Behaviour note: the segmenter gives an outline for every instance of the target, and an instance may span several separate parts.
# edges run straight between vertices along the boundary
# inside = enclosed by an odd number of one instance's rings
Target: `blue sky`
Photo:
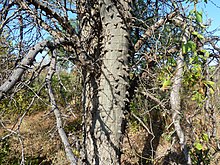
[[[208,30],[208,31],[217,29],[218,27],[219,31],[219,32],[216,32],[215,34],[220,36],[220,5],[220,0],[206,0],[208,1],[207,5],[205,2],[204,4],[204,0],[200,0],[202,1],[197,5],[197,10],[201,11],[202,9],[204,14],[203,16],[204,20],[205,23],[208,19],[210,19],[212,23],[211,24],[211,25]],[[36,58],[39,60],[42,55],[40,55]],[[192,7],[193,9],[193,6]]]
[[[204,2],[199,4],[198,8],[199,10],[203,9],[204,13],[204,21],[207,21],[205,20],[210,19],[212,23],[209,29],[210,30],[214,30],[218,28],[220,28],[220,0],[208,0],[208,3],[207,4],[205,3]],[[215,33],[219,35],[220,35],[220,32]]]

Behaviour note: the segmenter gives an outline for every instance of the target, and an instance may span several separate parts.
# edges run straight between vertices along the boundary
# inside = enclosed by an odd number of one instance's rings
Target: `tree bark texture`
[[[97,59],[100,60],[98,71],[96,70],[100,74],[94,74],[90,69],[85,76],[86,91],[84,91],[84,107],[85,117],[84,124],[85,129],[84,146],[84,153],[85,151],[84,160],[85,164],[102,164],[100,165],[120,164],[120,147],[121,145],[123,117],[125,108],[127,85],[128,87],[127,78],[128,74],[127,69],[129,50],[130,39],[129,34],[129,28],[127,22],[127,17],[129,14],[128,2],[124,1],[119,1],[101,0],[98,2],[99,6],[99,11],[102,28],[102,32],[101,45],[97,40],[93,40],[94,44],[92,45],[100,44],[99,50],[101,50]],[[97,53],[93,55],[97,57]],[[90,84],[86,83],[90,81]],[[85,29],[88,31],[89,28]]]
[[[177,65],[176,70],[176,72],[174,76],[172,87],[170,95],[170,101],[172,113],[172,118],[175,129],[176,132],[179,139],[179,142],[181,146],[181,150],[182,150],[186,160],[187,164],[191,164],[191,159],[187,148],[186,143],[184,132],[182,128],[181,129],[181,124],[180,122],[182,117],[181,116],[182,111],[181,110],[181,100],[180,91],[182,87],[183,68],[184,66],[184,59],[182,51],[179,54],[179,55],[176,60]],[[185,33],[183,36],[183,43],[186,43],[189,35],[188,29],[186,29]]]

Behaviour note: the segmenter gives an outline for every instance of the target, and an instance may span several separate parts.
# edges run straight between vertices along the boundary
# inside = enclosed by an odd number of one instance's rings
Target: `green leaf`
[[[195,11],[196,20],[198,23],[202,23],[202,12]]]
[[[214,91],[211,87],[209,90],[212,96],[214,93]]]
[[[205,81],[204,84],[211,86],[213,88],[214,88],[215,82],[211,81]]]
[[[205,56],[207,58],[208,58],[210,54],[208,53],[210,52],[206,51]]]
[[[183,44],[182,47],[182,53],[185,54],[187,53],[187,49],[186,44]]]
[[[194,51],[192,52],[196,51],[196,43],[195,43],[192,41],[188,41],[187,44],[188,47],[192,49],[190,50]],[[188,50],[189,52],[189,49]]]
[[[203,38],[204,40],[204,36],[200,34],[198,34],[197,37],[202,40]]]
[[[207,50],[203,49],[199,51],[202,52],[204,55],[204,59],[207,59],[209,56],[209,52]]]
[[[201,52],[205,54],[207,51],[204,49],[200,50]]]
[[[193,95],[192,96],[191,100],[194,101],[195,101],[200,104],[201,103],[203,103],[204,99],[203,93],[202,95],[199,91],[195,91]]]
[[[190,11],[189,14],[191,15],[196,11],[194,9]]]
[[[190,64],[192,64],[194,60],[193,58],[190,58],[189,61]]]
[[[197,150],[202,150],[203,149],[203,145],[200,143],[198,142],[197,141],[194,145]]]
[[[209,27],[205,25],[201,23],[200,23],[200,26],[205,29],[205,28]]]
[[[208,1],[206,0],[203,1],[207,4]]]
[[[170,79],[166,79],[166,81],[165,79],[162,86],[162,90],[168,89],[168,87],[169,87],[171,83]]]
[[[182,50],[183,54],[185,54],[191,51],[194,52],[196,51],[196,43],[195,43],[192,41],[188,41],[187,43],[182,45]]]
[[[203,140],[207,142],[209,141],[209,139],[208,134],[204,133],[202,135]]]
[[[196,31],[193,31],[195,32],[192,32],[192,35],[198,36],[196,35],[200,34]]]
[[[198,38],[202,40],[203,38],[204,40],[204,36],[200,34],[196,31],[192,32],[192,35],[194,35],[198,37]]]

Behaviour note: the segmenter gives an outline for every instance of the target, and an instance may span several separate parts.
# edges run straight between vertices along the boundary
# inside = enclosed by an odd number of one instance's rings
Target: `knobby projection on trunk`
[[[90,52],[90,57],[98,58],[98,62],[94,63],[94,70],[84,70],[84,76],[85,86],[83,96],[84,102],[84,127],[85,135],[84,142],[85,164],[120,164],[120,151],[123,126],[122,127],[126,101],[126,93],[128,85],[127,79],[128,73],[128,62],[130,38],[129,35],[129,26],[128,22],[129,10],[128,2],[122,1],[117,2],[105,1],[99,1],[98,5],[100,9],[97,20],[101,20],[101,25],[98,25],[91,21],[86,23],[83,28],[84,37],[87,36],[94,26],[102,32],[102,38],[97,37],[93,39],[91,43],[96,46],[96,52]],[[83,11],[88,10],[88,8],[84,8]],[[94,11],[97,8],[93,8]]]
[[[84,149],[82,163],[89,164],[120,164],[120,156],[121,140],[123,129],[123,124],[126,99],[126,93],[128,85],[127,79],[128,73],[128,61],[130,42],[129,22],[130,14],[128,2],[124,1],[104,1],[92,2],[82,1],[77,3],[78,7],[81,30],[78,32],[82,35],[79,37],[75,35],[75,30],[71,27],[69,22],[65,20],[66,18],[61,16],[52,10],[46,5],[39,1],[21,1],[10,3],[10,7],[16,4],[27,11],[35,22],[36,21],[55,38],[59,37],[59,41],[51,42],[47,41],[39,43],[30,50],[27,55],[19,64],[7,81],[1,87],[1,100],[4,94],[11,90],[28,68],[32,65],[37,54],[46,48],[55,49],[61,46],[65,45],[65,50],[72,46],[72,50],[77,54],[78,60],[83,68],[84,86],[83,98],[84,116],[84,139],[83,143]],[[50,82],[54,71],[54,56],[51,60],[50,70],[46,79],[52,108],[58,120],[58,127],[62,127],[59,115],[59,110],[56,106],[56,101],[54,97]],[[53,17],[55,22],[59,23],[66,33],[62,33],[57,31],[42,18],[34,13],[39,9],[44,11],[48,17]],[[63,134],[62,129],[58,128],[64,143],[66,143],[65,147],[67,155],[74,165],[76,160],[69,149],[66,141],[65,134]],[[96,26],[96,30],[91,26]],[[93,8],[89,8],[91,4]],[[92,35],[93,29],[95,33]],[[91,14],[88,18],[88,13]]]

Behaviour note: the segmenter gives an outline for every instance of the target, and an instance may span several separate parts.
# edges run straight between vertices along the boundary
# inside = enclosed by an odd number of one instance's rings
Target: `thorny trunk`
[[[100,0],[98,4],[94,2],[90,3],[86,2],[82,3],[83,5],[87,4],[87,8],[81,8],[81,13],[86,11],[92,15],[97,17],[96,23],[89,19],[82,25],[82,33],[84,37],[80,39],[85,42],[91,32],[95,28],[102,32],[102,36],[94,31],[93,34],[94,38],[90,38],[90,42],[92,50],[86,48],[87,53],[87,57],[92,58],[91,61],[87,61],[92,68],[83,69],[84,79],[83,104],[84,104],[84,136],[83,145],[84,153],[82,156],[82,160],[84,164],[99,165],[120,164],[120,148],[121,144],[120,141],[122,136],[123,126],[122,128],[123,120],[123,114],[125,109],[127,81],[127,68],[129,49],[129,30],[127,22],[127,16],[129,12],[128,2],[123,1],[118,2],[106,0],[107,1]],[[101,25],[97,24],[101,19]],[[92,4],[93,8],[88,9]]]

